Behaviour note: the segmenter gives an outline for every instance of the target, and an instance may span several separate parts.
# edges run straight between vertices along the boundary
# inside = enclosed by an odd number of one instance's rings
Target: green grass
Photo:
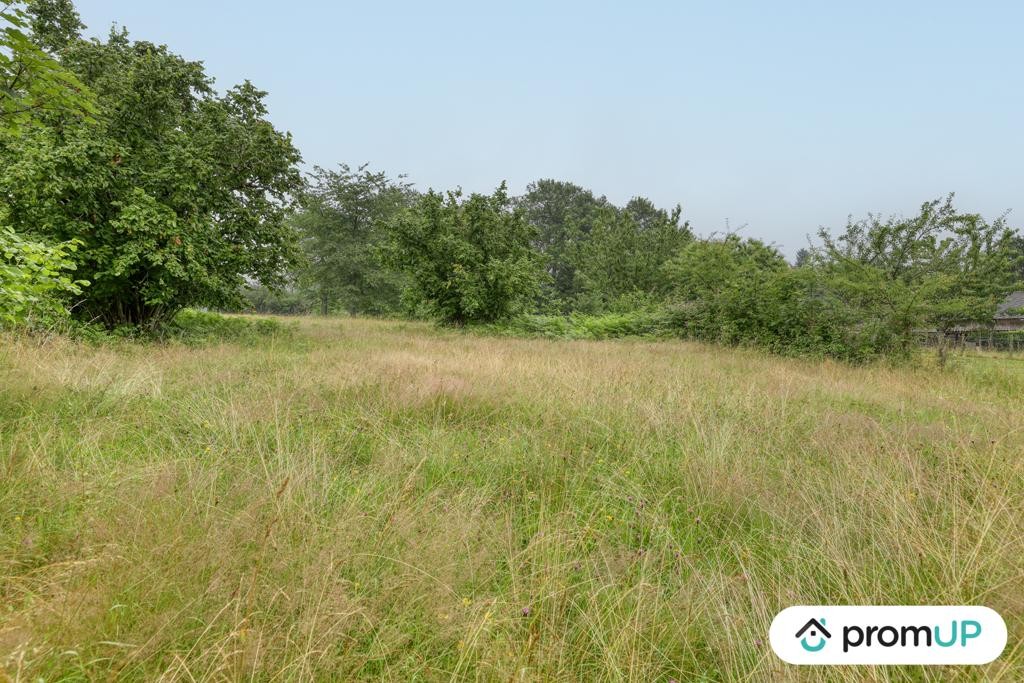
[[[13,679],[78,680],[633,680],[1021,680],[1024,676],[1024,438],[1024,375],[1011,362],[963,358],[945,370],[812,362],[674,341],[577,341],[493,338],[392,321],[307,319],[290,332],[227,342],[89,345],[58,339],[0,337],[0,670]],[[1010,628],[1009,645],[998,662],[979,668],[796,669],[778,662],[766,644],[768,624],[785,605],[816,604],[985,604],[1001,612]]]
[[[190,344],[202,344],[214,342],[229,341],[239,343],[254,343],[270,336],[287,336],[294,326],[283,324],[277,320],[265,317],[247,316],[226,316],[211,312],[187,309],[178,313],[159,333],[162,338]]]
[[[647,338],[678,337],[680,331],[673,329],[671,316],[668,312],[655,309],[643,309],[624,313],[608,313],[597,315],[574,314],[569,316],[549,315],[522,315],[502,323],[481,326],[476,330],[485,334],[497,334],[516,337],[533,337],[568,340],[598,340],[629,337]]]

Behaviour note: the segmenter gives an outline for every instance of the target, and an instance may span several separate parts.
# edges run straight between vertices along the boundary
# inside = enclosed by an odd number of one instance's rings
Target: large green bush
[[[503,183],[492,195],[473,194],[463,201],[461,192],[450,192],[444,195],[432,191],[421,197],[414,207],[403,212],[388,225],[388,235],[382,251],[385,262],[408,275],[407,304],[420,303],[438,320],[447,324],[488,323],[506,319],[528,307],[540,293],[541,272],[539,255],[531,246],[537,230],[527,221],[521,208],[514,208]]]
[[[70,27],[54,50],[63,66],[95,94],[98,112],[94,125],[84,125],[59,111],[40,117],[39,123],[0,144],[0,195],[7,207],[8,221],[19,233],[56,242],[78,239],[82,244],[74,257],[80,274],[92,283],[74,303],[74,313],[84,320],[99,320],[112,327],[126,323],[156,327],[184,306],[227,306],[239,304],[239,292],[246,283],[280,284],[285,269],[296,262],[298,251],[294,232],[285,220],[290,203],[302,185],[297,165],[300,157],[289,136],[276,130],[268,120],[264,94],[247,82],[218,95],[201,62],[189,61],[158,44],[131,41],[124,31],[112,31],[107,40],[83,39]],[[51,3],[29,4],[29,15],[45,10]]]
[[[76,268],[71,256],[77,248],[77,243],[72,242],[50,245],[21,237],[11,227],[0,227],[0,325],[9,326],[26,322],[30,318],[46,324],[67,314],[59,296],[66,294],[80,294],[83,286],[89,285],[85,280],[73,280],[70,274]]]
[[[696,241],[689,244],[665,268],[671,287],[671,297],[667,305],[669,326],[683,336],[720,343],[763,347],[778,353],[829,356],[852,360],[863,360],[887,351],[880,347],[873,330],[861,324],[830,287],[822,272],[811,268],[791,268],[777,250],[757,240],[745,240],[732,235],[721,239]]]

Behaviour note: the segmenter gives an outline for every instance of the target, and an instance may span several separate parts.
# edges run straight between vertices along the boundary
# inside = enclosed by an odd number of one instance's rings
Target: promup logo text
[[[814,607],[792,607],[782,611],[772,623],[769,638],[773,649],[780,658],[792,664],[823,665],[880,664],[985,664],[997,658],[1006,645],[1007,635],[1005,623],[999,615],[989,608],[977,606],[818,606]]]

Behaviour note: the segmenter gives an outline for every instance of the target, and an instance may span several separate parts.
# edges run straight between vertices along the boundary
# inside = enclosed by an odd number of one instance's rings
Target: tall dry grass
[[[561,342],[470,337],[410,323],[310,319],[295,338],[251,346],[99,346],[5,338],[0,353],[0,670],[13,680],[550,680],[703,681],[1024,679],[1024,430],[1024,370],[995,360],[963,361],[953,369],[854,367],[674,342]],[[767,646],[767,628],[775,613],[789,604],[986,604],[1002,612],[1011,632],[1007,650],[996,663],[980,668],[798,669],[781,664]]]

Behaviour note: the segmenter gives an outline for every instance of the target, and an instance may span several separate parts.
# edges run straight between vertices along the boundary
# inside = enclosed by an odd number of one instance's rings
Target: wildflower
[[[612,522],[613,518],[611,515],[607,515],[606,518],[606,520],[610,522],[611,520]]]
[[[531,613],[531,608],[528,606],[522,608],[521,613],[523,617],[528,617]]]
[[[463,606],[467,606],[468,607],[471,603],[472,602],[470,598],[466,597],[465,596],[462,600],[462,602]]]

